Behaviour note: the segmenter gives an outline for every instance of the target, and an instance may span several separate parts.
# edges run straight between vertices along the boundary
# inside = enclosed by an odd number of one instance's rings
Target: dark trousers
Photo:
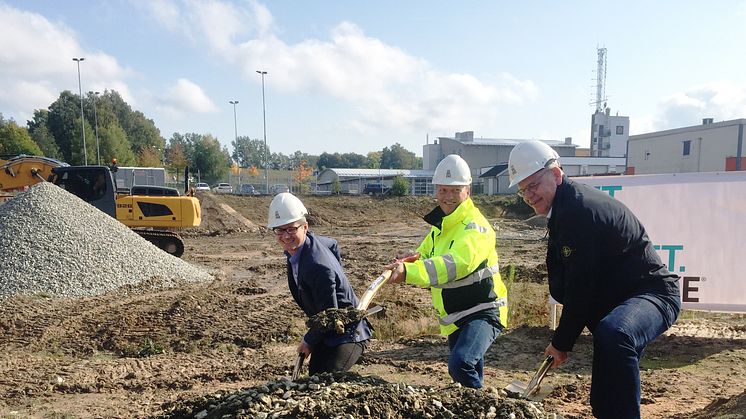
[[[318,344],[313,347],[309,363],[309,375],[325,372],[341,372],[349,370],[359,359],[367,347],[368,341],[356,342],[344,343],[337,346],[328,346],[322,343]]]
[[[639,361],[646,346],[671,326],[678,316],[680,305],[678,296],[667,296],[649,293],[632,297],[620,304],[605,317],[601,321],[592,331],[593,337],[593,352],[592,381],[590,399],[593,415],[599,418],[640,418],[640,401],[641,395]]]

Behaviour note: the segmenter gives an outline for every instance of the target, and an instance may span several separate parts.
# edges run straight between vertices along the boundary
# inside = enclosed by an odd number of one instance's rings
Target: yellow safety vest
[[[447,336],[457,330],[456,322],[474,313],[491,308],[499,308],[500,321],[503,326],[507,326],[507,290],[501,279],[499,271],[495,231],[469,197],[458,206],[454,212],[442,218],[441,227],[433,226],[417,250],[420,254],[420,259],[411,263],[405,263],[406,275],[406,283],[431,289],[432,300],[439,317],[441,335]]]

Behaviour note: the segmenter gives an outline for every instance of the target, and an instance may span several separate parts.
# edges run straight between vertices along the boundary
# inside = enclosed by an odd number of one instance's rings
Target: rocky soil
[[[373,302],[386,308],[369,319],[377,331],[368,351],[350,373],[302,378],[290,383],[297,344],[306,327],[306,319],[287,292],[284,258],[271,233],[264,229],[269,197],[216,196],[201,194],[204,218],[202,227],[184,232],[186,247],[184,260],[214,274],[214,280],[201,282],[186,281],[155,289],[148,281],[140,281],[100,295],[55,298],[43,292],[14,296],[0,303],[0,417],[160,417],[309,417],[359,417],[590,418],[588,399],[591,370],[591,336],[582,335],[568,363],[547,375],[541,401],[525,401],[509,398],[500,389],[515,379],[528,380],[541,361],[541,354],[550,338],[541,222],[523,223],[528,216],[518,205],[483,198],[476,201],[498,232],[498,251],[504,277],[511,279],[511,328],[494,343],[486,356],[484,392],[454,386],[447,375],[447,344],[438,334],[427,291],[405,286],[387,286]],[[648,347],[641,367],[644,418],[745,418],[746,398],[746,319],[745,315],[684,312],[675,327]],[[305,197],[313,230],[339,239],[345,268],[356,290],[361,293],[398,251],[414,249],[428,227],[418,218],[435,205],[429,198]]]

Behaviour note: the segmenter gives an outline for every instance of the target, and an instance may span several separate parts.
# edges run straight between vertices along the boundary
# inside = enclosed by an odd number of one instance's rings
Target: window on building
[[[686,140],[684,141],[683,142],[683,156],[688,156],[690,155],[691,141],[692,140]]]
[[[651,154],[649,150],[645,150],[644,156],[644,160],[648,160],[650,155]]]
[[[623,135],[624,133],[624,126],[616,126],[616,134],[619,135]]]

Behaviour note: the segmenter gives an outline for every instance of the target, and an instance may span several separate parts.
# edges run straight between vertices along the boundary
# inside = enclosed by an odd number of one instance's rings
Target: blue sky
[[[62,1],[0,1],[0,113],[23,124],[37,108],[45,108],[64,90],[78,91],[77,68],[71,57],[86,57],[81,64],[83,91],[115,89],[135,108],[153,120],[166,139],[174,132],[212,133],[227,147],[234,138],[233,107],[227,101],[237,100],[237,134],[262,138],[261,78],[255,71],[265,69],[267,143],[273,152],[355,152],[364,154],[398,142],[420,156],[426,139],[472,130],[476,137],[560,140],[569,136],[579,145],[588,147],[598,45],[608,48],[607,93],[611,112],[629,116],[632,134],[698,124],[704,116],[722,120],[746,117],[746,1],[567,2],[447,1],[180,1],[72,0]]]

